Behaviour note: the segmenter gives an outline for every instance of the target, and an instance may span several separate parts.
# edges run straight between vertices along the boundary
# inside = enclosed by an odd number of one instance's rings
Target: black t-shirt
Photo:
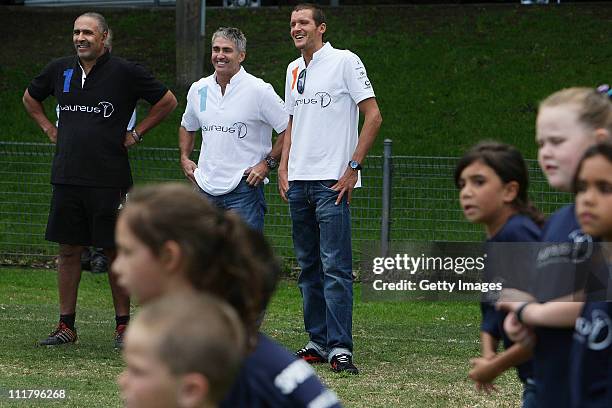
[[[56,96],[60,111],[56,150],[52,165],[51,180],[52,184],[62,184],[86,186],[126,188],[132,186],[132,180],[127,150],[123,145],[126,133],[126,128],[138,99],[143,98],[153,105],[163,97],[168,89],[158,81],[142,66],[111,55],[108,52],[99,58],[81,86],[83,72],[76,56],[62,58],[52,61],[30,84],[28,91],[33,98],[41,102],[50,95]]]

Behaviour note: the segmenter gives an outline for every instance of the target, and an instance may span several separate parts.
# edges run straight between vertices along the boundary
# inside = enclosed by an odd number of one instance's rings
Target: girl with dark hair
[[[245,326],[249,342],[244,361],[235,383],[221,403],[220,407],[306,407],[316,399],[328,402],[328,407],[340,407],[336,394],[324,387],[311,367],[259,331],[260,319],[274,289],[279,273],[279,267],[271,249],[262,235],[246,226],[237,214],[217,209],[204,198],[186,185],[171,183],[134,188],[118,220],[116,232],[118,255],[112,267],[119,277],[119,283],[143,304],[167,294],[198,292],[210,293],[228,302],[237,311]]]
[[[533,223],[540,226],[544,223],[544,217],[530,202],[528,196],[528,171],[521,153],[512,146],[496,142],[481,142],[468,151],[459,161],[456,167],[454,176],[455,184],[461,192],[468,181],[462,174],[468,167],[472,166],[472,171],[476,168],[486,171],[485,167],[492,171],[506,190],[507,197],[497,196],[506,204],[498,211],[491,214],[486,214],[478,207],[468,206],[464,211],[466,218],[473,222],[484,224],[489,237],[494,236],[508,219],[509,215],[520,214],[525,216]],[[475,185],[482,186],[482,178],[477,178]],[[491,216],[496,218],[490,221]]]
[[[584,232],[601,240],[599,244],[603,261],[590,274],[591,279],[598,284],[604,283],[593,291],[587,290],[585,303],[580,315],[576,321],[570,358],[570,385],[572,408],[586,407],[595,408],[612,407],[612,277],[610,270],[612,255],[610,244],[612,240],[612,144],[599,144],[588,149],[578,166],[577,174],[574,185],[574,191],[576,195],[576,215]]]
[[[539,240],[540,226],[544,218],[531,204],[528,198],[528,172],[522,156],[518,150],[512,146],[495,142],[482,142],[475,146],[462,157],[457,164],[454,177],[464,215],[470,222],[484,224],[488,242],[535,242]],[[509,368],[516,366],[518,375],[524,386],[522,407],[534,407],[535,388],[532,378],[532,366],[529,360],[531,351],[520,344],[513,344],[503,331],[502,326],[506,313],[496,311],[492,303],[483,300],[481,304],[482,317],[481,330],[481,357],[471,360],[472,369],[468,375],[476,382],[477,389],[489,392],[494,389],[493,380]],[[504,344],[506,351],[497,354],[497,347],[501,339]]]

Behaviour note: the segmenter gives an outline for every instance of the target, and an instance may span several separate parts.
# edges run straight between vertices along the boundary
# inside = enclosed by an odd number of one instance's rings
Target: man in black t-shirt
[[[60,320],[57,327],[40,345],[56,345],[77,341],[75,325],[76,301],[81,272],[80,255],[84,246],[102,247],[111,260],[114,256],[114,230],[117,214],[132,183],[127,149],[142,140],[142,136],[173,111],[177,103],[173,94],[141,65],[112,56],[104,46],[108,33],[108,26],[103,16],[97,13],[85,13],[75,20],[72,38],[77,55],[54,60],[31,82],[23,97],[23,102],[28,113],[56,146],[51,175],[53,194],[45,239],[59,243],[58,286],[60,306]],[[118,286],[114,274],[108,273],[116,315],[115,345],[122,347],[123,333],[129,320],[129,296]],[[148,114],[134,129],[126,131],[126,127],[139,98],[147,100],[152,106]],[[42,103],[50,94],[56,97],[60,111],[58,126],[47,118]]]

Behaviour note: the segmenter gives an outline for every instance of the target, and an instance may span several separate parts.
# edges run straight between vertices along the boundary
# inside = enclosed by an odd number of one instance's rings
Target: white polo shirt
[[[291,135],[291,145],[288,164],[288,177],[289,181],[300,180],[338,180],[345,171],[357,145],[359,112],[356,104],[375,95],[364,66],[359,57],[350,51],[334,49],[329,42],[314,54],[307,68],[302,57],[295,60],[288,65],[286,76],[285,93],[285,106],[288,113],[293,116]],[[298,93],[297,85],[299,74],[306,68],[305,86],[303,94]],[[360,179],[356,186],[360,187]]]
[[[272,127],[280,134],[287,128],[288,117],[282,100],[275,92],[271,85],[248,73],[241,67],[240,71],[232,77],[223,94],[214,74],[192,84],[187,96],[187,106],[182,118],[181,125],[188,131],[192,132],[202,128],[202,144],[197,168],[194,173],[198,185],[206,192],[215,196],[228,193],[235,189],[243,176],[246,169],[257,164],[272,150]]]

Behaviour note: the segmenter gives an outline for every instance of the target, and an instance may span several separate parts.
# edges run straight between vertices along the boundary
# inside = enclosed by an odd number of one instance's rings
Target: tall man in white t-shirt
[[[358,370],[353,363],[352,316],[353,303],[351,233],[349,204],[353,188],[359,186],[361,165],[376,137],[382,120],[372,87],[363,64],[357,56],[349,51],[336,49],[322,40],[326,29],[325,16],[317,5],[303,4],[295,7],[291,15],[291,36],[295,45],[301,52],[301,57],[288,64],[285,88],[285,104],[290,117],[285,137],[279,175],[279,188],[281,196],[289,202],[293,226],[293,239],[296,255],[301,271],[298,281],[303,299],[304,321],[310,342],[295,354],[309,362],[314,363],[329,361],[333,371],[357,374]],[[366,116],[358,139],[359,110]]]
[[[212,50],[211,61],[216,73],[192,84],[187,97],[187,105],[179,130],[179,143],[182,167],[185,175],[198,186],[202,193],[219,207],[234,210],[255,230],[262,231],[266,207],[263,190],[264,181],[269,172],[277,167],[282,148],[284,134],[288,120],[283,101],[275,92],[271,85],[245,71],[241,64],[246,56],[246,38],[238,28],[220,28],[212,35]],[[202,144],[197,166],[189,157],[194,147],[195,133],[200,128],[202,132]],[[279,134],[276,143],[272,147],[272,128]]]

